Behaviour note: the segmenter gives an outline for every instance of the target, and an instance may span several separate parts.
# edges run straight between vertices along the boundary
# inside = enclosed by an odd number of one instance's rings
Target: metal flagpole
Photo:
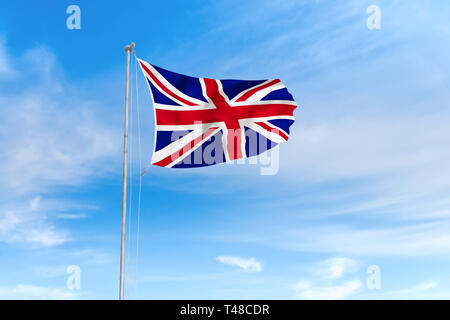
[[[127,188],[127,167],[128,145],[128,120],[129,98],[129,88],[130,66],[130,53],[132,52],[135,45],[134,42],[129,45],[125,46],[125,51],[127,55],[126,76],[125,106],[124,135],[124,143],[123,166],[123,178],[122,201],[122,209],[121,232],[121,241],[120,264],[120,274],[119,295],[119,299],[122,300],[124,299],[124,287],[125,265],[125,248],[126,216]]]

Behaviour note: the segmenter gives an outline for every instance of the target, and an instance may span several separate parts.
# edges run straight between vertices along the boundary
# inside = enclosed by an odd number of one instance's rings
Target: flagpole
[[[124,142],[123,165],[123,177],[122,200],[122,208],[121,231],[121,241],[120,264],[120,274],[119,295],[119,299],[122,300],[124,299],[124,288],[125,266],[125,260],[126,218],[127,187],[127,168],[128,146],[128,127],[129,93],[130,64],[130,55],[135,45],[134,42],[129,45],[125,46],[125,51],[127,56],[126,73],[125,107],[124,128]]]

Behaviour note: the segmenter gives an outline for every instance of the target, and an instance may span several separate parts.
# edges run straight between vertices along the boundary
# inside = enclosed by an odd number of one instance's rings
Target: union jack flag
[[[218,80],[206,78],[197,78],[172,72],[138,59],[140,66],[149,86],[155,111],[155,140],[152,164],[163,167],[180,168],[201,167],[258,155],[279,144],[288,140],[289,128],[294,121],[293,111],[297,106],[292,96],[279,79],[263,80]]]

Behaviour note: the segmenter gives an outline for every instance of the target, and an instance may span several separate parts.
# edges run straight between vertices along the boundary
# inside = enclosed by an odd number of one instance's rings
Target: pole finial
[[[135,43],[133,41],[130,45],[126,45],[125,48],[125,52],[131,52],[135,51],[132,49],[135,47]]]

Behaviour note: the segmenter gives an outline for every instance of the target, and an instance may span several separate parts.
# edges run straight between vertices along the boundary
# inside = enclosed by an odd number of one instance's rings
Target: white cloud
[[[322,261],[316,264],[312,269],[313,272],[323,279],[337,279],[342,278],[345,274],[352,273],[358,270],[359,264],[358,262],[352,259],[344,257],[334,257],[329,259]]]
[[[7,212],[4,212],[0,219],[0,233],[7,232],[12,229],[16,227],[20,222],[20,220],[16,215],[11,212]]]
[[[71,258],[82,259],[90,264],[101,265],[114,265],[116,261],[115,256],[108,252],[92,248],[82,249],[61,252],[65,255]]]
[[[429,281],[425,282],[422,282],[415,286],[409,288],[397,290],[389,292],[385,294],[394,298],[408,299],[412,299],[417,296],[424,293],[428,293],[428,291],[432,290],[438,287],[438,283],[435,281]]]
[[[66,270],[68,266],[64,266],[60,265],[61,266],[40,266],[35,268],[35,272],[41,277],[48,278],[55,278],[65,276],[67,276]]]
[[[19,284],[19,285],[9,287],[5,286],[0,287],[0,299],[39,299],[48,300],[46,299],[55,300],[64,300],[77,299],[81,293],[76,291],[72,291],[64,288],[54,287],[49,287],[30,285]]]
[[[58,215],[57,212],[64,209],[60,201],[53,201],[45,199],[40,196],[36,196],[27,201],[15,201],[11,198],[9,202],[0,207],[0,241],[8,243],[14,243],[27,244],[35,246],[52,246],[64,243],[70,240],[65,230],[58,230],[53,223],[53,216]]]
[[[17,212],[7,211],[0,211],[0,241],[8,243],[15,243],[28,244],[40,246],[51,246],[61,244],[69,240],[64,231],[57,231],[44,215],[38,214],[29,210],[21,210]]]
[[[330,286],[315,286],[310,284],[309,282],[303,281],[296,283],[293,287],[297,294],[299,298],[306,299],[322,299],[329,300],[342,299],[347,298],[358,291],[361,287],[361,280],[353,280],[347,282],[342,285]]]
[[[436,288],[438,285],[439,284],[435,281],[428,281],[430,282],[425,282],[418,285],[414,288],[414,289],[422,291],[423,290],[428,290]]]
[[[230,256],[218,256],[216,259],[220,262],[224,264],[227,264],[238,267],[246,271],[255,272],[261,272],[263,268],[262,263],[256,260],[252,256],[250,259],[246,259],[238,257]]]
[[[300,281],[294,284],[293,288],[299,298],[304,299],[341,299],[346,298],[357,292],[361,288],[362,284],[361,280],[355,279],[346,281],[341,284],[335,284],[336,280],[342,278],[346,275],[354,273],[358,271],[360,263],[352,259],[344,257],[334,257],[315,263],[311,266],[310,271],[314,276],[312,281]]]
[[[87,213],[74,213],[73,210],[78,211],[82,210],[88,212],[99,209],[97,207],[78,203],[58,198],[49,198],[41,196],[35,196],[29,199],[24,196],[20,196],[17,200],[13,197],[0,206],[0,242],[26,244],[41,247],[58,245],[71,240],[68,231],[58,228],[56,222],[62,219],[68,220],[83,219],[87,217]]]
[[[86,214],[80,213],[61,213],[56,215],[56,218],[60,219],[75,220],[83,219],[87,217]]]

